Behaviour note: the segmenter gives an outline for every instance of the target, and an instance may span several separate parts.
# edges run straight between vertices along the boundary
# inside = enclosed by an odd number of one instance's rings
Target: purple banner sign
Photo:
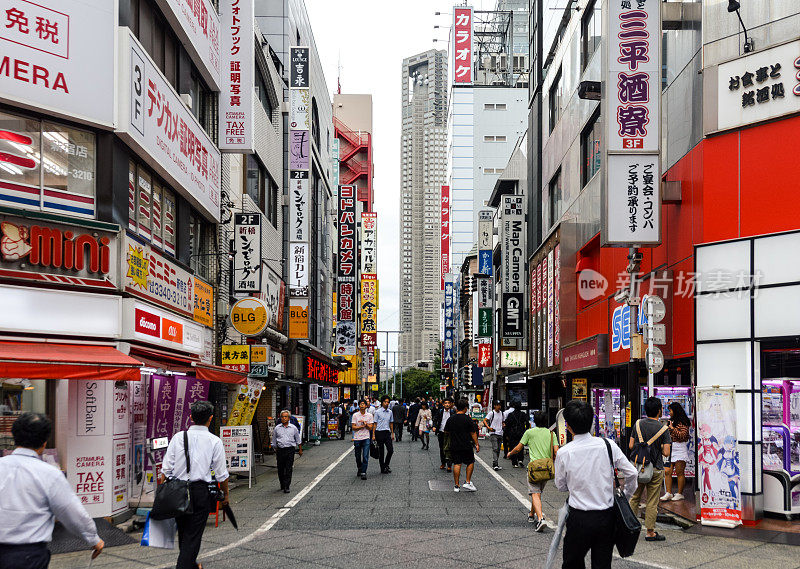
[[[306,130],[291,130],[289,139],[290,149],[290,170],[309,170],[310,166],[310,131]]]

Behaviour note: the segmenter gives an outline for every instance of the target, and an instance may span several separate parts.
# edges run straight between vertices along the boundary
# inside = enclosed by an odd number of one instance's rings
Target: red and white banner
[[[482,343],[478,345],[478,366],[482,368],[489,368],[493,366],[493,343]]]
[[[450,187],[446,185],[441,185],[441,242],[440,246],[441,254],[441,268],[440,272],[441,278],[441,286],[440,290],[444,291],[445,274],[449,272],[450,268],[450,238],[451,234],[450,217],[451,206],[450,199]]]
[[[253,153],[254,112],[253,65],[255,54],[255,45],[253,40],[254,16],[254,0],[223,0],[220,5],[221,30],[223,71],[221,77],[222,87],[219,99],[220,130],[219,145],[222,151]]]
[[[453,30],[454,36],[453,57],[454,83],[459,84],[473,84],[473,11],[471,7],[463,7],[461,8],[454,8],[454,17]]]

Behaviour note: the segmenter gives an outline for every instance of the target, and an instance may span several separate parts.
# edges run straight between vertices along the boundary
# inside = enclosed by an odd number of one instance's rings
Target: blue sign
[[[491,276],[493,273],[492,254],[492,250],[480,250],[478,260],[478,273],[481,274]]]
[[[647,323],[647,313],[646,307],[648,295],[644,294],[641,300],[640,307],[637,316],[637,329],[640,334]]]
[[[629,349],[631,333],[630,326],[630,306],[624,305],[614,309],[612,317],[612,351],[615,352],[621,349]]]

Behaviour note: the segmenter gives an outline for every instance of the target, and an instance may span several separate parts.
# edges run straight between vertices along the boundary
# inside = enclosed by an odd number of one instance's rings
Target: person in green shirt
[[[538,410],[534,415],[534,427],[525,431],[518,445],[509,451],[509,456],[522,451],[524,446],[528,447],[531,462],[548,457],[554,460],[558,449],[557,438],[547,427],[547,413]],[[536,523],[535,531],[541,532],[547,524],[542,509],[541,494],[546,482],[534,483],[528,481],[529,494],[531,498],[531,509],[528,519],[529,523]]]

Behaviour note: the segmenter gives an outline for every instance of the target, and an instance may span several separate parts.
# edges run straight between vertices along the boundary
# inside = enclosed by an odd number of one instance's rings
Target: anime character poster
[[[705,525],[714,525],[722,527],[735,527],[741,523],[740,463],[736,432],[735,392],[733,388],[715,388],[713,389],[698,389],[696,413],[698,463],[701,509],[701,523]]]

